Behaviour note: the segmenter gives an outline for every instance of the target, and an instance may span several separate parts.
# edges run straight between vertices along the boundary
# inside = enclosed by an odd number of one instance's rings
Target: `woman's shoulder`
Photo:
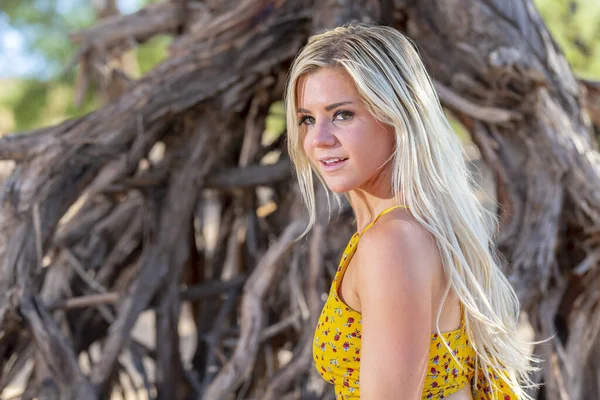
[[[357,275],[362,275],[367,278],[377,276],[395,275],[399,274],[403,275],[407,274],[420,281],[432,283],[439,266],[439,260],[433,235],[411,216],[402,210],[396,210],[385,215],[375,224],[361,236],[355,256],[357,260]]]
[[[361,235],[360,242],[357,251],[357,257],[361,253],[363,257],[378,257],[388,255],[405,257],[430,255],[431,250],[435,248],[435,240],[432,234],[405,210],[398,209],[384,215],[371,227]]]

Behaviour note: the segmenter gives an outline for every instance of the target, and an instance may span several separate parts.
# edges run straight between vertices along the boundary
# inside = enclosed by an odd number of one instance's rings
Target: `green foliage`
[[[94,12],[90,5],[90,0],[58,0],[51,2],[44,0],[3,0],[0,15],[7,17],[10,27],[18,31],[24,36],[26,44],[25,51],[33,57],[39,57],[43,62],[43,66],[36,77],[19,79],[15,78],[0,80],[0,134],[17,131],[23,131],[61,122],[61,121],[91,112],[101,104],[92,88],[88,91],[83,107],[79,109],[74,106],[74,94],[75,70],[63,76],[58,76],[72,59],[77,49],[68,37],[69,33],[92,26],[95,22]],[[131,53],[136,61],[131,76],[138,79],[167,57],[167,48],[171,41],[168,35],[159,35],[146,43],[142,44]],[[149,0],[136,0],[137,6],[141,7],[153,1]]]
[[[262,138],[263,145],[267,145],[275,141],[284,132],[286,128],[285,115],[284,105],[283,101],[276,101],[270,105],[269,112],[265,122],[265,131]]]
[[[3,0],[2,13],[8,17],[9,26],[24,35],[26,46],[26,50],[29,54],[40,56],[46,62],[40,74],[45,79],[54,77],[71,59],[77,49],[69,38],[68,33],[90,26],[94,20],[94,14],[88,0],[59,0],[51,2],[43,0]]]
[[[576,74],[583,77],[594,78],[600,78],[600,0],[575,0],[571,1],[557,0],[533,0],[553,37],[561,48]]]
[[[81,108],[76,108],[74,102],[74,89],[72,83],[65,80],[60,80],[51,82],[32,79],[8,79],[0,81],[3,90],[0,99],[0,133],[27,130],[58,123],[67,119],[86,114],[98,107],[99,102],[91,90]]]
[[[172,37],[167,35],[157,35],[149,41],[139,46],[136,50],[137,61],[139,70],[136,75],[136,77],[142,76],[148,73],[154,67],[167,58],[168,54],[168,47],[172,41]]]

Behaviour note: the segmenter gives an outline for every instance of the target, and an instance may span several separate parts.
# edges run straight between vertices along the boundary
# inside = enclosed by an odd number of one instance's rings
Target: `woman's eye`
[[[348,120],[352,118],[354,114],[353,112],[347,111],[337,111],[339,112],[335,113],[334,118],[336,120]]]
[[[312,125],[314,122],[314,118],[310,116],[306,115],[301,117],[298,126],[305,124],[308,125]]]

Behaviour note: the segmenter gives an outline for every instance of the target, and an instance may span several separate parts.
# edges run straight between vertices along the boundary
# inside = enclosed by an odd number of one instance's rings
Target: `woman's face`
[[[321,68],[315,72],[301,77],[298,81],[297,91],[298,119],[300,126],[300,137],[306,154],[332,192],[343,193],[359,188],[370,193],[389,194],[391,185],[390,177],[383,166],[390,157],[394,148],[394,130],[375,119],[362,104],[351,77],[341,68]]]

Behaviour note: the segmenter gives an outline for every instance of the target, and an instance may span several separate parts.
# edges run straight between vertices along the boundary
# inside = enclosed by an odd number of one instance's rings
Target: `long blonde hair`
[[[529,373],[536,369],[533,364],[536,360],[528,354],[524,343],[519,342],[517,334],[519,303],[517,296],[498,265],[500,256],[495,247],[493,238],[497,231],[497,217],[482,206],[472,191],[475,183],[466,166],[460,141],[445,116],[432,83],[412,42],[398,31],[389,27],[349,24],[311,37],[294,62],[289,73],[286,94],[286,111],[289,154],[294,164],[303,199],[309,211],[309,229],[314,226],[316,214],[313,172],[323,182],[311,165],[302,147],[296,110],[298,78],[322,68],[341,67],[351,76],[361,99],[367,109],[380,121],[395,128],[395,147],[391,162],[393,192],[398,203],[408,206],[411,213],[435,238],[448,284],[441,305],[452,288],[464,307],[465,326],[477,356],[478,369],[482,370],[490,386],[495,389],[490,373],[503,377],[519,398],[530,399],[523,389],[532,385]],[[440,304],[436,325],[439,333]]]

